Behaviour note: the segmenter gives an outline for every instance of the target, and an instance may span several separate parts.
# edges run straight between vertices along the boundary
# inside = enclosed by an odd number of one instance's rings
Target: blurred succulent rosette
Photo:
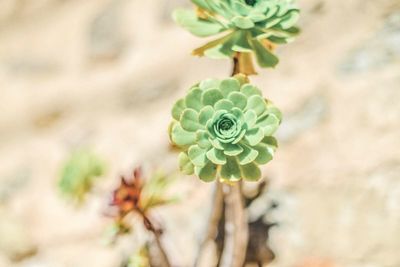
[[[204,80],[192,87],[184,98],[177,101],[173,107],[172,112],[173,121],[170,125],[169,132],[171,142],[181,150],[179,157],[180,170],[184,173],[190,175],[194,173],[203,181],[213,181],[218,177],[221,181],[234,182],[243,179],[251,181],[255,181],[261,178],[260,164],[265,164],[271,160],[277,147],[276,139],[272,136],[277,129],[281,121],[281,113],[271,102],[263,98],[261,91],[255,86],[249,83],[246,76],[240,74],[224,80],[212,79]]]
[[[179,9],[174,12],[174,18],[176,22],[196,36],[205,37],[217,35],[223,32],[227,34],[221,36],[194,50],[193,54],[200,56],[206,56],[212,58],[231,58],[240,53],[244,61],[251,65],[251,53],[254,53],[256,60],[261,67],[273,67],[277,64],[279,60],[272,52],[274,45],[287,43],[293,40],[295,36],[299,33],[299,29],[295,26],[299,17],[299,10],[292,0],[191,0],[197,6],[197,10],[193,10]]]

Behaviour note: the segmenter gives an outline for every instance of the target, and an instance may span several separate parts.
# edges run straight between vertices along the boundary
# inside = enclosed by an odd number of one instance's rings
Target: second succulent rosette
[[[189,175],[195,173],[202,181],[213,181],[217,176],[223,181],[233,182],[242,179],[255,181],[261,178],[260,164],[265,164],[271,160],[277,147],[276,139],[272,136],[277,129],[281,121],[281,113],[271,102],[263,98],[261,91],[249,82],[245,76],[239,75],[225,80],[211,79],[205,80],[192,87],[184,98],[177,101],[172,110],[173,120],[169,129],[170,138],[173,144],[180,148],[179,163],[182,172]]]
[[[200,37],[217,36],[217,38],[194,50],[194,54],[200,56],[206,56],[212,58],[231,58],[240,53],[245,57],[246,61],[251,62],[251,55],[253,53],[260,67],[274,67],[278,62],[277,56],[271,52],[274,45],[284,44],[292,41],[299,32],[299,30],[296,26],[299,15],[299,10],[293,0],[191,0],[196,6],[198,10],[179,9],[175,11],[174,16],[175,21],[193,34]],[[226,33],[220,37],[219,33]]]

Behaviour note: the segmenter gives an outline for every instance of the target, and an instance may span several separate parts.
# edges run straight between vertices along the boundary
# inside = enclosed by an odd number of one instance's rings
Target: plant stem
[[[205,252],[207,245],[214,241],[217,235],[218,230],[218,226],[222,216],[223,208],[223,199],[222,184],[218,181],[215,182],[214,191],[211,212],[209,218],[208,228],[204,239],[200,245],[195,262],[195,267],[199,267],[204,262],[204,258],[206,258]]]
[[[248,229],[247,216],[244,207],[242,197],[241,187],[239,183],[232,186],[225,184],[223,185],[223,189],[225,205],[225,224],[224,247],[222,253],[220,264],[219,267],[242,267],[245,261],[248,241]]]
[[[162,230],[158,229],[157,230],[154,226],[154,225],[146,215],[145,213],[140,211],[141,212],[139,212],[143,219],[144,223],[145,226],[147,230],[153,233],[155,240],[155,242],[159,251],[160,255],[159,259],[160,261],[160,266],[165,267],[171,267],[171,265],[166,252],[161,241]]]

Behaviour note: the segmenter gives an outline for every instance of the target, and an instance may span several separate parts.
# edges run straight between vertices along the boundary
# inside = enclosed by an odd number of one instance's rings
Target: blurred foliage
[[[104,174],[105,170],[105,164],[98,156],[93,153],[86,150],[74,151],[62,168],[61,177],[59,181],[58,186],[63,195],[67,198],[79,204],[83,202],[85,198],[87,193],[91,190],[95,182],[98,178]]]
[[[147,246],[144,246],[135,253],[135,254],[130,257],[127,267],[149,267],[150,265],[149,254],[149,250]]]
[[[150,230],[154,230],[154,227],[151,223],[148,217],[148,213],[154,208],[176,202],[178,198],[170,195],[168,192],[169,187],[177,180],[172,176],[159,171],[152,174],[147,178],[143,177],[142,169],[138,166],[129,177],[121,176],[119,186],[114,190],[110,204],[115,210],[115,222],[111,231],[114,236],[130,232],[132,226],[126,220],[127,215],[132,214],[139,215],[143,220],[144,226]]]

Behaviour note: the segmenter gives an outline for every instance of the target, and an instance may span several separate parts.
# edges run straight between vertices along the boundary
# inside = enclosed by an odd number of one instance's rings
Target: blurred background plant
[[[77,204],[82,204],[88,194],[92,189],[98,179],[104,175],[106,168],[105,162],[92,152],[87,150],[82,149],[72,153],[62,168],[61,175],[58,186],[63,196],[71,200]]]

